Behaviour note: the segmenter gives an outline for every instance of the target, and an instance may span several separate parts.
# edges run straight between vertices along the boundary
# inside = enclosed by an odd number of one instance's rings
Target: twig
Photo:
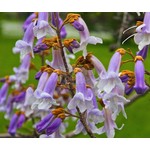
[[[130,101],[125,104],[125,108],[126,107],[130,105],[136,101],[144,95],[141,94],[135,94],[130,98],[129,99]],[[145,91],[144,96],[148,94],[150,90],[150,88],[148,88],[146,92]]]

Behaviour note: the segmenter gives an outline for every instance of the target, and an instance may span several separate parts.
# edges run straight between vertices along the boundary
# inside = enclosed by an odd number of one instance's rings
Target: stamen
[[[138,27],[135,25],[136,26],[132,26],[123,31],[123,34],[131,29]]]
[[[136,35],[136,33],[135,33],[131,35],[122,42],[123,45],[127,40]]]

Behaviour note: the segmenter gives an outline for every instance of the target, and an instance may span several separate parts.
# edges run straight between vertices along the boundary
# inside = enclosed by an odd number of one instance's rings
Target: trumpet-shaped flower
[[[36,39],[39,39],[47,35],[48,34],[52,35],[51,36],[55,35],[54,31],[53,30],[50,26],[48,22],[48,12],[39,12],[38,17],[37,23],[36,24],[33,28],[34,35],[38,38]]]
[[[20,59],[23,60],[26,55],[31,53],[33,58],[34,56],[34,54],[32,49],[33,47],[34,36],[33,33],[33,23],[32,21],[26,30],[24,34],[24,36],[22,40],[18,40],[16,43],[14,49],[13,47],[13,52],[16,53],[20,52]]]
[[[69,103],[68,106],[69,109],[72,110],[70,109],[75,109],[77,107],[79,108],[81,112],[84,112],[85,110],[93,108],[93,101],[92,103],[93,94],[92,90],[90,88],[86,88],[86,84],[85,79],[83,74],[79,68],[75,68],[77,69],[76,78],[76,93]]]

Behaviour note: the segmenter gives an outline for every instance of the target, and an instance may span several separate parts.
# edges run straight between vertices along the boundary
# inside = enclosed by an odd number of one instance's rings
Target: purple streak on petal
[[[149,45],[148,47],[148,45],[146,46],[141,50],[137,52],[137,55],[142,56],[143,59],[146,59],[148,52]]]
[[[20,93],[18,94],[20,95],[14,96],[13,102],[21,102],[25,100],[25,98],[26,92],[24,91]]]
[[[9,86],[7,82],[5,83],[4,83],[0,90],[0,104],[3,104],[5,101],[7,97],[8,89]]]
[[[10,135],[15,136],[17,128],[17,121],[19,116],[16,114],[15,113],[12,117],[12,118],[9,125],[8,132]]]
[[[143,30],[143,31],[147,31],[145,32],[150,33],[150,12],[146,12],[144,16],[144,21],[143,21],[146,26],[145,27]]]
[[[43,90],[44,87],[47,81],[48,77],[49,76],[47,72],[43,72],[39,80],[37,88],[39,90]]]
[[[24,114],[20,114],[20,115],[17,122],[17,128],[21,128],[23,124],[25,121],[25,115]]]
[[[55,118],[54,120],[49,126],[46,130],[46,134],[49,135],[50,135],[56,131],[57,131],[60,126],[62,122],[62,119],[58,118]]]
[[[127,83],[125,86],[125,94],[128,95],[132,93],[130,92],[132,92],[134,88],[133,87],[128,85]]]
[[[29,25],[32,21],[32,20],[36,18],[36,14],[34,13],[32,13],[25,21],[23,25],[23,30],[25,31]]]
[[[81,24],[76,20],[71,24],[75,27],[73,28],[75,28],[79,31],[84,31],[84,26]]]
[[[138,94],[142,94],[146,92],[144,91],[146,91],[148,87],[146,86],[144,76],[144,71],[145,73],[143,62],[141,60],[137,60],[135,64],[135,83],[134,88],[137,93]]]
[[[48,79],[45,86],[43,91],[51,95],[53,95],[54,91],[55,90],[58,78],[58,74],[54,72],[53,72]]]
[[[128,75],[123,75],[121,76],[120,77],[121,81],[123,82],[127,82],[128,80]]]
[[[34,38],[33,29],[33,22],[31,22],[26,30],[24,34],[23,41],[24,41],[32,45],[33,43]]]
[[[61,30],[60,34],[61,38],[65,38],[67,34],[65,26],[64,25],[61,29]],[[59,27],[61,27],[61,26],[63,22],[63,21],[60,17],[58,12],[55,12],[56,14],[57,19],[58,18],[59,23]],[[51,13],[52,23],[55,27],[56,26],[54,14],[54,12],[53,12]]]
[[[114,72],[118,73],[120,68],[121,61],[121,57],[122,57],[120,53],[119,52],[115,52],[110,61],[108,69],[108,72]]]
[[[77,72],[76,75],[76,92],[80,92],[85,95],[86,95],[86,84],[84,76],[82,72]]]
[[[54,116],[51,112],[50,114],[49,114],[42,119],[41,121],[36,124],[36,129],[39,133],[43,131],[48,127],[52,120],[53,120]]]
[[[42,44],[36,45],[33,49],[34,53],[39,53],[40,52],[48,49],[48,46],[44,43],[40,43]]]
[[[38,80],[39,80],[43,72],[42,71],[38,71],[35,76],[35,79]]]

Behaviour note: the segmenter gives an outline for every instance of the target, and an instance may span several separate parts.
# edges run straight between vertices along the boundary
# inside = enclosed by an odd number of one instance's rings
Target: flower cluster
[[[11,120],[7,131],[11,136],[15,136],[17,133],[17,129],[21,128],[24,123],[32,120],[34,137],[64,137],[68,127],[72,124],[75,124],[74,134],[78,134],[80,133],[87,134],[91,137],[95,137],[104,133],[111,138],[115,136],[115,129],[121,130],[124,125],[123,123],[121,127],[117,127],[116,120],[121,111],[123,115],[126,119],[127,117],[124,106],[131,101],[126,98],[133,91],[139,94],[144,94],[148,89],[145,80],[145,71],[143,62],[146,58],[148,50],[149,40],[150,13],[145,13],[144,22],[137,24],[136,32],[134,36],[135,43],[138,44],[139,52],[134,56],[132,52],[123,48],[118,48],[112,56],[109,62],[108,69],[106,69],[101,61],[91,53],[88,52],[88,44],[102,44],[102,38],[91,36],[87,26],[82,17],[78,14],[69,13],[64,20],[60,17],[59,13],[54,12],[50,13],[46,12],[40,12],[38,13],[32,13],[25,21],[23,25],[24,34],[23,39],[16,41],[15,47],[13,49],[13,53],[20,53],[20,65],[18,68],[14,67],[14,74],[0,79],[0,82],[3,83],[0,90],[0,111],[5,112],[5,118]],[[124,55],[130,55],[135,66],[134,71],[126,69],[127,70],[121,70],[121,66],[129,60],[123,61]],[[67,30],[66,25],[70,25],[73,26],[75,31],[79,32],[80,40],[73,38],[67,38]],[[36,70],[35,79],[38,84],[30,85],[25,84],[29,77],[29,72],[32,68]],[[42,60],[41,68],[37,71],[36,65],[31,62],[39,55]],[[72,65],[70,59],[75,59],[75,54],[80,51],[82,51],[82,55],[77,58]],[[48,58],[45,62],[45,55]],[[52,54],[52,59],[48,56]]]

